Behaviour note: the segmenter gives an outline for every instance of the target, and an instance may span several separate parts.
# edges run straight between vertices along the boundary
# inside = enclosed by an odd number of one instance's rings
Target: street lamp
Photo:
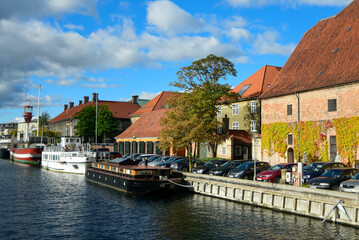
[[[132,149],[132,157],[131,157],[133,160],[133,156],[135,152],[134,148],[134,144],[136,139],[135,133],[133,136]]]
[[[256,172],[257,168],[256,170],[256,161],[257,161],[256,157],[257,153],[256,155],[257,150],[256,152],[257,145],[257,141],[259,137],[258,135],[258,131],[255,129],[252,131],[253,135],[252,137],[254,141],[253,153],[254,157],[253,155],[254,161],[254,174],[253,179],[255,182],[256,178],[256,174],[257,176]]]

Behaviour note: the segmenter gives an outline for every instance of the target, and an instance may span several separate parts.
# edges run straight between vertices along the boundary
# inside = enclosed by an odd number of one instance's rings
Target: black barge
[[[121,165],[113,163],[104,163],[96,162],[91,164],[86,173],[86,180],[110,187],[127,193],[136,194],[145,194],[161,190],[175,189],[177,184],[182,181],[182,174],[175,172],[168,168],[153,167],[142,165]]]

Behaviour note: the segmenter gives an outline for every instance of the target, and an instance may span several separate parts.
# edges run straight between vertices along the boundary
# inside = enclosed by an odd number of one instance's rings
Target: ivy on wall
[[[327,134],[328,129],[335,127],[337,139],[337,149],[342,159],[346,159],[351,166],[357,156],[357,149],[359,145],[359,117],[352,117],[350,118],[344,118],[334,119],[333,122],[327,121],[312,121],[292,123],[292,124],[278,122],[280,123],[262,124],[262,154],[265,149],[269,155],[276,153],[285,158],[288,146],[287,141],[287,137],[288,133],[292,132],[295,139],[295,158],[298,159],[298,153],[301,152],[301,158],[303,157],[302,153],[306,152],[308,161],[329,161],[329,152]]]
[[[335,119],[333,120],[333,124],[336,130],[337,136],[337,149],[341,157],[347,159],[350,164],[354,162],[355,159],[357,154],[357,150],[359,143],[359,117],[345,118],[344,116],[343,118]]]

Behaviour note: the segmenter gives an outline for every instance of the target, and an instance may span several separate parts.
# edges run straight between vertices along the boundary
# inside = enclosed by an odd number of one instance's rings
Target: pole
[[[299,95],[296,91],[295,94],[297,98],[298,106],[298,114],[297,112],[298,118],[298,162],[300,162],[300,140],[299,142],[300,138],[300,100]]]
[[[96,89],[96,117],[95,132],[95,142],[97,147],[97,130],[98,132],[97,126],[98,112],[97,114],[98,110],[98,94]]]
[[[37,123],[37,138],[39,135],[39,121],[40,115],[39,117],[40,109],[40,94],[41,84],[39,85],[38,100],[38,112],[37,116],[38,114]]]

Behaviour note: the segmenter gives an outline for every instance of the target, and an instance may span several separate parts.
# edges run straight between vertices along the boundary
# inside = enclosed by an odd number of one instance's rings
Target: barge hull
[[[86,180],[93,182],[113,188],[120,191],[132,194],[145,194],[166,189],[169,189],[173,186],[170,182],[162,180],[152,180],[150,179],[142,180],[126,178],[110,174],[97,171],[92,169],[88,169],[86,173]]]

